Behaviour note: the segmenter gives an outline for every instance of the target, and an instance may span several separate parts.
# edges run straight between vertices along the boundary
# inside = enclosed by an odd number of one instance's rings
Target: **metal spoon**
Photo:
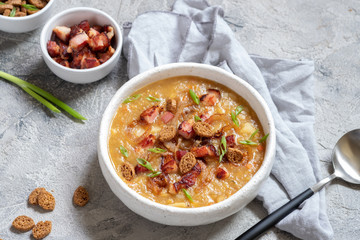
[[[276,224],[293,211],[304,201],[323,188],[327,184],[337,177],[354,184],[360,184],[360,128],[347,133],[340,138],[334,148],[332,154],[332,160],[334,169],[334,173],[322,180],[290,201],[259,222],[236,239],[237,240],[250,240],[255,238]]]

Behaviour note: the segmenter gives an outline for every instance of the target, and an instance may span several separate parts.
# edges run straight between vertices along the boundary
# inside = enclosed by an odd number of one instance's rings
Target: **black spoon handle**
[[[250,240],[254,239],[261,234],[276,224],[285,217],[293,211],[298,208],[298,207],[302,202],[311,197],[314,193],[314,192],[310,187],[309,189],[298,195],[298,196],[291,200],[286,204],[275,211],[259,222],[236,239],[237,240]]]

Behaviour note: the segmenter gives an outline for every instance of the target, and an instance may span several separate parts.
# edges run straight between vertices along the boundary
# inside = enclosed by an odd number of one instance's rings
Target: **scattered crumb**
[[[76,205],[81,207],[86,205],[89,200],[89,196],[88,192],[84,187],[80,186],[75,190],[73,197],[73,201]]]
[[[33,236],[34,238],[38,240],[38,239],[42,239],[49,235],[52,229],[52,222],[50,221],[44,221],[46,222],[41,221],[39,222],[38,222],[32,230]]]
[[[20,231],[26,232],[27,231],[31,230],[35,225],[35,224],[32,218],[31,218],[27,216],[24,215],[16,217],[14,221],[12,222],[12,226],[16,229]]]

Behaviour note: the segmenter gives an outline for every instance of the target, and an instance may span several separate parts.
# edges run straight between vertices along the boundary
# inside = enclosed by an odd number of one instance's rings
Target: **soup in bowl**
[[[182,63],[162,66],[139,75],[128,82],[117,92],[105,112],[100,129],[99,154],[100,164],[104,175],[113,191],[130,209],[151,220],[170,225],[199,225],[217,221],[238,211],[254,198],[261,184],[268,176],[273,162],[275,135],[272,117],[262,97],[247,83],[219,68],[200,64]]]

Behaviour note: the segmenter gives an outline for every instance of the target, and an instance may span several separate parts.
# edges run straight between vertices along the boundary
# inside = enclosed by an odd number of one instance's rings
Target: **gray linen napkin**
[[[224,12],[221,7],[209,5],[205,0],[177,0],[174,4],[172,12],[149,12],[139,15],[134,22],[124,24],[124,54],[128,61],[128,73],[130,78],[140,73],[159,65],[176,62],[196,62],[219,66],[231,72],[245,80],[258,90],[268,104],[275,120],[277,139],[276,159],[269,179],[261,188],[258,197],[263,203],[268,212],[272,212],[319,180],[319,163],[316,155],[313,126],[314,120],[314,98],[312,90],[314,83],[312,75],[314,68],[312,61],[296,61],[280,59],[270,59],[257,56],[250,56],[235,38],[232,31],[223,19]],[[309,199],[296,210],[280,222],[277,227],[303,239],[331,239],[333,232],[326,213],[325,195],[323,190]]]

